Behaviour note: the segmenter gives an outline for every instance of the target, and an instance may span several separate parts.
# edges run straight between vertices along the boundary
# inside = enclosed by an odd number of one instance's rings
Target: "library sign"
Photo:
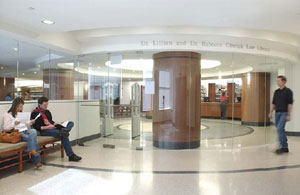
[[[166,40],[155,40],[147,41],[143,40],[145,41],[140,41],[141,46],[144,47],[168,47],[172,48],[172,47],[176,48],[181,47],[179,48],[184,49],[184,47],[189,48],[194,48],[194,49],[198,48],[205,49],[205,48],[210,49],[230,49],[248,51],[271,52],[270,51],[272,50],[269,48],[265,47],[261,45],[257,45],[248,43],[242,43],[222,42],[217,42],[207,41],[201,40],[203,41],[191,40],[178,41]]]

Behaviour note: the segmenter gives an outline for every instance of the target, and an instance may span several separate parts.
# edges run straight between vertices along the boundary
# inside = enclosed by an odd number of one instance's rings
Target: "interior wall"
[[[290,71],[286,73],[290,74],[288,75],[287,76],[287,85],[293,92],[294,98],[293,111],[292,109],[291,121],[287,123],[286,131],[295,132],[300,132],[300,122],[299,118],[300,114],[300,101],[299,103],[300,97],[300,89],[299,85],[300,81],[300,63],[293,65]]]

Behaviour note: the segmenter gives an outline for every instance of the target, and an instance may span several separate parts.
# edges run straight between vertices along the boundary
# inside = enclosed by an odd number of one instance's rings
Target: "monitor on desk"
[[[209,102],[209,97],[204,97],[204,102]]]

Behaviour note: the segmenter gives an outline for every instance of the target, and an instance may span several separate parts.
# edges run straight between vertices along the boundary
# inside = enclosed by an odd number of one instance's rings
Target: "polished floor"
[[[90,194],[117,195],[121,194],[144,195],[152,194],[173,195],[200,194],[211,195],[255,195],[259,194],[268,195],[280,195],[299,194],[300,190],[299,180],[300,176],[300,137],[289,137],[290,153],[282,155],[275,155],[276,143],[267,143],[254,146],[248,144],[259,137],[261,129],[254,128],[253,133],[231,139],[231,138],[202,141],[200,148],[191,150],[161,150],[152,147],[149,141],[104,138],[96,139],[85,143],[83,147],[75,146],[73,150],[84,158],[78,163],[68,161],[60,158],[59,152],[48,156],[43,159],[44,165],[41,169],[36,169],[29,163],[25,163],[25,168],[23,173],[18,174],[15,167],[0,172],[0,195],[21,194],[38,194],[45,195],[68,194]],[[102,148],[104,143],[117,145],[115,149]],[[135,146],[143,145],[145,150],[135,150]],[[215,146],[209,147],[210,141]]]

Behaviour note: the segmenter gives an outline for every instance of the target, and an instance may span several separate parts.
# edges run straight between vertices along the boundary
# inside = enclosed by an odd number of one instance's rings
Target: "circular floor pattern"
[[[148,122],[148,121],[146,122],[142,122],[142,127],[141,131],[146,132],[152,132],[152,122]],[[126,130],[131,131],[131,123],[126,123],[128,124],[124,124],[117,126],[117,127],[122,130]],[[207,126],[203,125],[201,125],[201,130],[203,130],[207,129]]]
[[[251,133],[254,131],[253,128],[239,124],[232,124],[230,120],[219,121],[207,119],[202,119],[201,122],[201,140],[205,140],[222,139],[237,137],[246,135]],[[131,134],[130,132],[131,128],[131,124],[127,122],[127,123],[116,126],[114,130],[114,135],[108,137],[110,138],[117,139],[131,139]],[[143,124],[143,135],[145,140],[148,141],[152,141],[152,122],[150,121],[144,121]]]

